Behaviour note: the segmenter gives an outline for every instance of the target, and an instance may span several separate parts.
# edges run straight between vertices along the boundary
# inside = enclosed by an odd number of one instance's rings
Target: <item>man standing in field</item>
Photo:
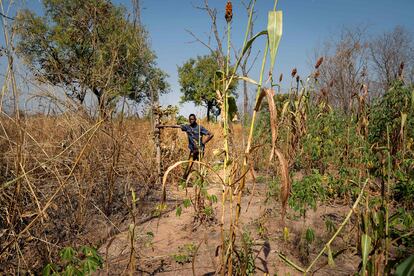
[[[205,145],[215,136],[202,126],[197,124],[197,120],[195,114],[190,114],[189,119],[189,124],[183,125],[158,125],[157,128],[179,128],[187,134],[188,140],[188,147],[190,151],[189,159],[189,163],[185,171],[183,178],[186,179],[191,171],[194,160],[199,160],[204,154]]]

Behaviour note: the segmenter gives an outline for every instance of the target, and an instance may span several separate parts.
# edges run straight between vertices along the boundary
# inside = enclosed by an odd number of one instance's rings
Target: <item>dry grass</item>
[[[0,263],[0,271],[12,273],[29,268],[40,268],[56,256],[56,251],[65,246],[90,245],[99,245],[110,235],[119,231],[123,221],[129,212],[131,187],[137,192],[139,212],[144,212],[143,207],[158,202],[150,199],[158,194],[160,186],[157,182],[157,173],[153,140],[149,121],[132,118],[110,122],[97,122],[79,113],[67,113],[59,116],[24,116],[18,121],[4,114],[0,119],[0,180],[2,184],[0,191],[0,239],[1,248]],[[177,161],[187,158],[187,137],[178,130],[162,132],[164,168]],[[220,137],[219,125],[201,123],[219,138],[212,140],[208,147],[206,158],[211,159],[212,149],[217,147]],[[21,143],[16,141],[23,132]],[[177,171],[174,178],[177,179],[181,172]]]

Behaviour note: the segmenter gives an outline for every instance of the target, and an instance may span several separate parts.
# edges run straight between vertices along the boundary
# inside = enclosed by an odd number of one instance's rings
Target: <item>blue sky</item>
[[[278,6],[284,13],[284,32],[281,42],[274,73],[277,77],[281,72],[287,77],[293,67],[297,67],[300,75],[308,75],[309,64],[314,48],[338,33],[342,27],[366,26],[368,33],[372,35],[391,30],[397,25],[401,25],[414,34],[414,0],[408,0],[294,0],[279,0]],[[152,48],[157,52],[159,66],[169,73],[172,93],[162,98],[162,104],[178,104],[180,95],[177,72],[177,66],[183,64],[188,58],[209,53],[208,49],[199,43],[189,43],[195,40],[185,31],[189,29],[207,42],[210,31],[210,21],[208,15],[203,11],[193,8],[202,5],[203,0],[141,0],[143,23],[150,32]],[[233,18],[232,37],[234,46],[240,49],[243,39],[247,16],[246,12],[240,0],[233,1]],[[267,12],[273,8],[273,0],[257,0],[256,12],[255,32],[265,29],[267,25]],[[225,23],[224,14],[225,0],[210,0],[209,5],[218,9],[218,29],[224,34]],[[187,104],[181,107],[183,114],[191,113],[195,107]],[[251,72],[251,78],[258,79],[258,67],[260,62],[256,62],[257,66]],[[129,7],[130,0],[118,0],[117,2]],[[263,40],[257,45],[256,49],[263,49]],[[196,108],[197,112],[204,115],[205,109]],[[283,85],[289,86],[286,80]],[[254,92],[250,92],[252,98]]]
[[[414,0],[279,0],[278,9],[284,11],[284,32],[281,42],[274,72],[275,77],[282,73],[288,77],[293,67],[297,67],[299,75],[304,76],[308,74],[313,50],[326,40],[336,36],[342,27],[366,26],[369,35],[375,35],[382,32],[391,30],[397,25],[401,25],[414,34]],[[194,6],[201,6],[204,0],[141,0],[142,12],[142,21],[149,32],[151,45],[158,57],[158,65],[169,74],[169,82],[171,86],[171,92],[160,100],[163,105],[172,104],[179,105],[180,90],[177,73],[177,67],[183,64],[187,59],[201,55],[208,54],[208,49],[193,39],[185,30],[190,30],[206,42],[210,32],[210,20],[207,14]],[[233,7],[232,38],[234,47],[239,49],[242,43],[247,17],[246,11],[241,4],[240,0],[233,0]],[[267,23],[267,12],[273,8],[273,0],[257,0],[256,13],[255,32],[265,30]],[[209,0],[210,6],[218,9],[218,28],[223,36],[225,27],[224,14],[225,0]],[[183,115],[195,112],[204,116],[205,108],[196,108],[191,104],[185,104],[180,107]],[[27,6],[40,11],[40,0],[27,0]],[[117,4],[121,4],[131,11],[131,0],[113,0]],[[251,72],[251,78],[258,79],[258,73],[259,61]],[[255,46],[255,52],[264,47],[263,39]],[[285,76],[284,87],[290,84]]]

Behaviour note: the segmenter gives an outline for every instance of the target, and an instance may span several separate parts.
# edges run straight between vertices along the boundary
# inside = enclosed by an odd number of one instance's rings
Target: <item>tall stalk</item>
[[[251,120],[249,134],[247,144],[243,161],[242,172],[246,171],[248,166],[248,158],[251,148],[253,134],[255,123],[255,119],[258,111],[254,108]],[[266,63],[267,55],[269,47],[269,43],[267,41],[263,57],[262,62],[259,81],[256,95],[256,99],[255,103],[257,104],[260,96],[263,79],[264,71]],[[245,184],[245,178],[242,178],[241,182],[238,189],[236,211],[235,224],[237,227],[239,220],[241,208],[241,202],[242,192],[244,188]]]
[[[229,185],[231,181],[228,167],[230,159],[229,148],[229,135],[228,102],[228,76],[229,72],[230,52],[230,40],[231,20],[227,20],[227,56],[226,61],[225,76],[226,76],[223,80],[223,104],[224,108],[223,121],[224,145],[225,156],[224,163],[224,173],[225,185],[223,188],[223,204],[222,225],[224,225],[225,204],[226,200],[226,191],[230,188],[229,197],[229,210],[230,220],[231,222],[232,210],[232,193],[231,188]],[[229,252],[233,252],[233,237],[232,224],[230,224],[230,233]],[[231,276],[232,272],[232,260],[231,256],[228,260],[228,272]],[[227,256],[225,248],[223,243],[223,248],[222,253],[224,267],[226,260]],[[224,241],[224,229],[222,229],[223,242]],[[224,274],[225,269],[223,269],[221,274]]]
[[[222,266],[221,275],[224,275],[226,268],[226,261],[227,251],[225,247],[225,242],[224,223],[225,213],[226,195],[229,188],[230,178],[228,171],[228,166],[230,157],[229,152],[229,146],[228,105],[228,94],[229,80],[228,76],[229,72],[230,54],[230,36],[232,13],[232,5],[230,1],[228,1],[226,7],[227,34],[227,52],[225,68],[225,76],[222,81],[223,83],[223,125],[224,145],[224,149],[225,155],[223,168],[224,174],[224,184],[222,190],[222,216],[221,227],[222,249]],[[229,258],[228,269],[229,267],[229,273],[231,272],[232,268],[231,258]],[[230,214],[231,212],[231,192],[227,194],[229,194],[230,198]],[[230,248],[232,251],[232,243],[230,240]],[[232,232],[230,225],[230,233]]]
[[[248,121],[248,115],[247,117],[248,109],[248,91],[247,82],[245,79],[243,82],[243,90],[244,96],[243,107],[242,130],[242,145],[244,149],[246,145],[246,125]],[[248,38],[251,38],[253,35],[253,23],[252,18],[256,0],[254,0],[249,3],[248,9],[249,7],[249,15],[244,40],[242,49],[244,49],[246,45]],[[247,63],[251,52],[251,48],[250,48],[247,53],[242,65],[240,66],[241,68],[243,77],[248,77],[248,71],[250,70],[246,70]]]
[[[388,204],[390,191],[391,177],[392,166],[391,157],[390,138],[389,131],[389,127],[387,124],[386,128],[387,134],[387,185],[386,189],[384,189],[385,194],[383,198],[383,208],[385,211],[385,224],[386,222],[385,229],[385,262],[384,266],[385,268],[388,262],[388,254],[390,246],[389,229],[389,215]]]
[[[25,138],[25,134],[23,129],[21,120],[20,116],[19,103],[19,96],[15,77],[14,72],[14,64],[12,54],[13,47],[12,42],[12,38],[10,38],[14,35],[9,33],[9,28],[7,23],[5,17],[2,17],[2,21],[3,33],[7,51],[8,65],[7,70],[7,74],[4,81],[4,85],[3,89],[6,91],[9,87],[11,88],[13,100],[15,121],[18,129],[19,129],[17,137],[15,152],[16,156],[15,167],[15,176],[19,176],[24,169],[23,146]],[[22,180],[17,180],[15,186],[13,199],[11,203],[9,211],[11,217],[9,221],[12,228],[14,226],[19,212],[19,207],[21,187]],[[0,0],[0,5],[2,13],[6,15],[6,12],[3,5],[3,1]],[[6,9],[9,10],[10,6]],[[10,5],[13,3],[11,1]]]

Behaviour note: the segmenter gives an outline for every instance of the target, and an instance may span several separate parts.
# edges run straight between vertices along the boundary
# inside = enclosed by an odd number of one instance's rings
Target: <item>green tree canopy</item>
[[[123,96],[139,102],[149,98],[151,91],[163,93],[168,92],[168,85],[165,80],[167,75],[157,67],[155,62],[156,56],[151,50],[147,42],[147,34],[143,28],[134,24],[126,19],[126,12],[124,8],[115,6],[108,0],[43,0],[44,15],[40,16],[28,10],[23,10],[16,16],[15,27],[19,38],[17,46],[17,51],[24,59],[39,80],[64,88],[68,95],[83,102],[86,94],[89,90],[97,97],[101,110],[106,110],[110,104],[114,104],[119,97]]]
[[[220,111],[220,105],[218,100],[216,91],[217,89],[222,90],[222,85],[220,79],[216,74],[220,69],[219,63],[217,55],[211,54],[209,55],[199,56],[195,59],[191,58],[180,67],[178,68],[179,80],[181,87],[182,96],[181,97],[181,102],[192,102],[196,105],[201,105],[207,107],[207,119],[209,120],[212,109],[214,108]],[[234,81],[230,87],[231,94],[237,89],[237,82]],[[232,102],[235,102],[233,97]]]

